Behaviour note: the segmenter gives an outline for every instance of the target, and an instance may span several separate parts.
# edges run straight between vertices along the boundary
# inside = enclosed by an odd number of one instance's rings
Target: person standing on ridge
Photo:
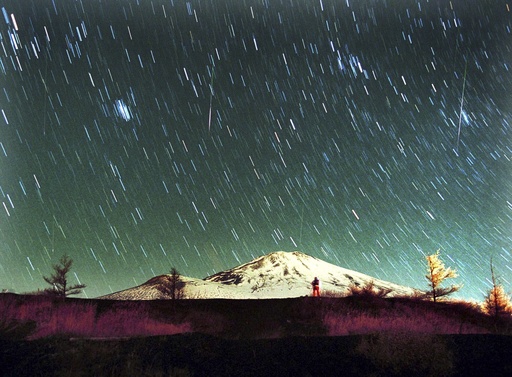
[[[320,282],[318,278],[316,276],[313,281],[311,283],[313,290],[313,297],[320,297]]]

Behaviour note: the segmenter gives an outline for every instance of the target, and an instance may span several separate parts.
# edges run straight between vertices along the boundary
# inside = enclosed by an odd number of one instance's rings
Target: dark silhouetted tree
[[[510,317],[512,314],[512,302],[510,297],[505,291],[504,287],[498,282],[494,272],[494,266],[493,268],[492,257],[490,263],[492,283],[492,287],[489,291],[487,296],[482,306],[482,310],[487,314],[497,319],[505,317]]]
[[[49,277],[42,276],[46,282],[52,286],[52,287],[45,290],[46,293],[58,296],[63,297],[70,295],[80,294],[86,286],[85,284],[68,285],[68,274],[72,266],[73,261],[68,255],[64,254],[60,259],[58,264],[53,265],[53,274]]]
[[[459,285],[452,285],[448,287],[443,287],[439,286],[448,278],[454,278],[458,276],[455,270],[445,267],[439,256],[439,250],[437,250],[435,254],[430,255],[426,257],[428,266],[428,272],[426,276],[427,280],[429,281],[430,291],[427,292],[427,296],[432,298],[435,303],[438,298],[445,296],[460,290],[461,286]]]
[[[178,299],[182,299],[184,294],[184,288],[185,284],[182,279],[181,276],[176,268],[172,267],[170,271],[170,274],[166,276],[166,280],[161,289],[162,293],[167,296],[174,300]]]

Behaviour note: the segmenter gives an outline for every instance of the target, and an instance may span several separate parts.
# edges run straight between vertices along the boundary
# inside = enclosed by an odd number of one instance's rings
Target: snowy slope
[[[321,290],[341,293],[346,292],[348,286],[352,283],[358,285],[364,285],[372,280],[377,288],[389,288],[396,294],[412,293],[413,289],[376,279],[364,274],[337,266],[299,252],[276,252],[257,258],[250,262],[226,271],[220,272],[205,279],[207,281],[233,285],[238,289],[248,292],[249,296],[260,298],[295,297],[311,294],[311,282],[315,276],[319,278],[321,283]]]
[[[169,299],[169,297],[162,293],[163,287],[170,275],[159,275],[138,286],[100,297],[102,299],[125,300],[148,300]],[[232,287],[217,283],[189,277],[181,276],[181,281],[185,282],[184,294],[184,298],[242,298],[242,296],[233,296],[231,292]]]
[[[315,276],[320,279],[322,291],[329,291],[339,293],[345,293],[349,284],[364,285],[372,280],[376,288],[385,288],[393,290],[390,295],[411,294],[415,291],[411,288],[376,279],[364,274],[337,266],[299,252],[284,252],[280,251],[265,255],[250,262],[228,270],[217,273],[202,280],[186,277],[181,277],[185,283],[184,294],[185,298],[233,298],[237,299],[258,298],[281,298],[307,296],[311,294],[311,282]],[[151,279],[142,285],[101,297],[105,299],[140,300],[163,299],[167,298],[160,290],[168,275],[161,275]]]

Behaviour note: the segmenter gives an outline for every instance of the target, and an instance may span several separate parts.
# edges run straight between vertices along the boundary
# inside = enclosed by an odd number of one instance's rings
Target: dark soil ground
[[[437,360],[421,357],[417,359],[401,359],[406,353],[380,358],[371,353],[361,351],[361,343],[370,340],[368,336],[320,337],[293,337],[277,339],[249,340],[229,340],[198,334],[179,335],[111,340],[45,338],[33,341],[0,341],[0,364],[1,376],[196,376],[398,376],[512,376],[512,337],[493,335],[441,335],[435,341],[444,343],[443,354]],[[385,344],[384,347],[396,347],[396,344]]]

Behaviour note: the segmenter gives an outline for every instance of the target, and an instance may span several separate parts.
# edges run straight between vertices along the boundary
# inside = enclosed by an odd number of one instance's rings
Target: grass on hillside
[[[23,335],[29,323],[31,331],[27,338],[34,339],[57,335],[63,335],[77,337],[103,337],[107,338],[118,337],[150,336],[155,335],[183,333],[192,331],[187,323],[170,323],[161,319],[155,319],[149,311],[150,308],[137,301],[129,302],[120,302],[109,310],[103,311],[96,300],[80,299],[69,299],[47,296],[30,296],[3,294],[0,298],[0,311],[2,315],[0,322],[0,331],[13,336],[17,334]]]
[[[476,304],[449,301],[435,303],[417,298],[385,298],[364,291],[349,297],[303,297],[290,299],[246,300],[206,299],[138,301],[126,301],[62,298],[32,295],[0,294],[0,363],[4,376],[63,375],[104,375],[127,376],[139,375],[198,376],[225,375],[264,376],[273,375],[372,376],[376,375],[409,376],[449,376],[512,375],[511,337],[493,334],[512,335],[512,321],[510,317],[496,319],[483,313]]]
[[[508,317],[497,320],[483,313],[477,305],[461,301],[457,302],[448,301],[435,303],[414,298],[386,298],[368,295],[357,295],[346,297],[305,297],[289,299],[249,300],[168,300],[146,301],[119,301],[63,298],[9,294],[1,294],[0,299],[0,336],[35,339],[51,336],[61,336],[89,338],[94,337],[108,338],[165,335],[195,332],[230,338],[277,338],[285,336],[337,336],[379,333],[470,334],[512,333],[512,318]]]

